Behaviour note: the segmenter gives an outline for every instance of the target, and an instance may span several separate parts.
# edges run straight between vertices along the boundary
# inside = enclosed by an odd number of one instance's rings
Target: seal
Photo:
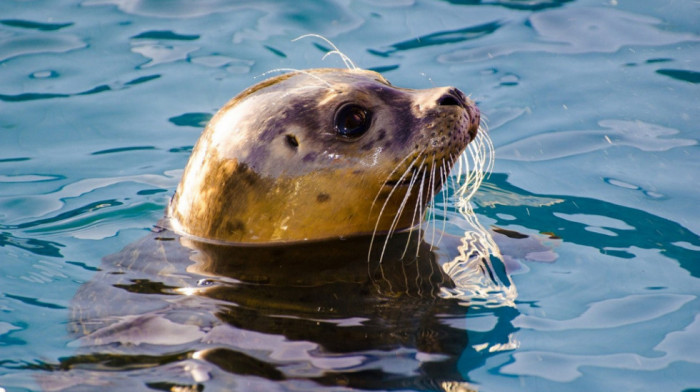
[[[196,144],[167,212],[174,230],[191,236],[230,243],[261,244],[330,239],[367,234],[386,234],[409,229],[422,221],[428,204],[447,181],[449,172],[467,145],[477,137],[481,115],[475,104],[455,87],[445,87],[417,90],[394,87],[378,73],[360,69],[321,68],[287,73],[271,78],[245,90],[226,104],[214,115]]]

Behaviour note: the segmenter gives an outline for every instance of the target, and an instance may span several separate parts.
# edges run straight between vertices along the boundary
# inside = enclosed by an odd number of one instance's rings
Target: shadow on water
[[[80,289],[73,302],[73,329],[77,354],[45,368],[53,371],[39,383],[67,390],[78,390],[110,385],[141,388],[145,385],[155,390],[186,386],[192,390],[228,388],[242,390],[262,385],[285,389],[324,390],[331,388],[441,390],[464,384],[465,355],[470,366],[480,366],[491,354],[486,350],[473,348],[506,344],[514,330],[510,321],[518,314],[514,308],[470,308],[458,300],[445,298],[440,292],[455,285],[443,270],[436,252],[427,243],[405,233],[392,237],[380,262],[381,246],[374,246],[368,261],[369,237],[286,246],[236,247],[195,241],[162,229],[104,259],[100,272]],[[487,333],[468,334],[470,317],[496,317],[496,326]]]

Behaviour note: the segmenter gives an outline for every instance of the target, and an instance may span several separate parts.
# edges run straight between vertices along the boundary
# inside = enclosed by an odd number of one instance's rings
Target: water
[[[84,1],[3,1],[0,9],[0,383],[6,391],[71,388],[77,380],[89,380],[106,390],[156,390],[195,383],[205,390],[228,388],[240,390],[381,389],[430,390],[463,387],[485,391],[648,390],[685,391],[700,388],[700,300],[700,226],[698,172],[700,41],[697,4],[691,1],[555,0],[337,2],[269,2],[88,0]],[[310,40],[289,42],[307,32],[328,36],[360,66],[381,71],[396,86],[419,88],[453,84],[474,97],[487,120],[496,149],[495,170],[472,202],[480,223],[516,238],[494,234],[518,294],[514,306],[489,307],[401,302],[388,308],[404,307],[407,314],[372,313],[373,304],[345,309],[344,318],[333,326],[314,320],[313,311],[289,310],[297,322],[256,323],[250,313],[228,313],[220,317],[238,326],[217,339],[237,348],[213,352],[203,360],[186,356],[200,347],[181,337],[197,331],[156,324],[180,345],[131,346],[118,357],[85,357],[69,329],[74,297],[100,274],[103,258],[144,237],[159,219],[203,124],[218,107],[270,69],[343,66],[337,59],[322,60],[325,44]],[[468,225],[454,210],[450,214],[454,226]],[[121,291],[106,284],[105,296]],[[380,326],[366,320],[395,322]],[[374,334],[367,342],[358,333]]]

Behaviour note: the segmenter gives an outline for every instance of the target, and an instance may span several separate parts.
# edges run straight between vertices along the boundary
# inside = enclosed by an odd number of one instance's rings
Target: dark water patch
[[[267,45],[263,45],[264,47],[272,53],[282,58],[286,58],[287,56],[285,53],[280,50]]]
[[[188,35],[178,34],[172,31],[168,30],[159,30],[155,31],[149,31],[141,33],[130,38],[139,39],[146,39],[167,40],[171,40],[190,41],[199,39],[201,37],[198,35]]]
[[[0,164],[2,163],[17,162],[28,161],[32,159],[28,157],[18,157],[16,158],[8,158],[0,159]]]
[[[458,5],[479,5],[500,6],[511,9],[520,10],[538,11],[541,10],[560,7],[567,3],[574,1],[575,0],[534,0],[530,1],[516,0],[446,0],[448,3]]]
[[[316,42],[315,41],[312,45],[318,49],[323,53],[327,53],[333,50],[332,48],[328,47],[325,46]]]
[[[85,91],[76,94],[74,94],[78,96],[83,95],[90,95],[108,91],[111,91],[112,89],[110,86],[106,85],[100,85]]]
[[[100,155],[116,153],[135,151],[152,150],[156,150],[155,146],[133,146],[129,147],[125,147],[117,148],[102,150],[91,153],[91,155]]]
[[[369,70],[380,73],[390,72],[399,68],[399,65],[388,65],[386,66],[382,66],[372,67],[368,68]]]
[[[165,189],[145,189],[147,190],[142,190],[137,192],[137,195],[140,195],[145,196],[150,195],[167,192],[167,190]]]
[[[21,102],[59,98],[66,98],[74,96],[78,96],[91,95],[109,91],[119,90],[121,88],[115,88],[111,86],[102,84],[104,85],[99,85],[88,90],[72,94],[66,93],[25,93],[14,95],[0,94],[0,100],[7,102]],[[131,86],[140,84],[160,78],[161,75],[146,75],[148,76],[139,77],[123,84],[125,86]]]
[[[60,222],[84,214],[111,207],[123,205],[123,203],[113,199],[109,200],[97,201],[75,209],[59,214],[54,217],[36,220],[15,225],[4,225],[0,224],[0,230],[11,230],[31,228],[45,224]]]
[[[692,83],[695,84],[700,83],[700,72],[683,70],[669,69],[658,69],[656,73],[670,77],[674,79]]]
[[[178,147],[169,149],[169,152],[172,153],[186,153],[188,154],[192,152],[193,148],[193,146],[181,146],[183,147]]]
[[[97,272],[101,271],[100,270],[100,269],[96,267],[90,266],[82,262],[72,261],[66,261],[66,263],[80,267],[88,271]]]
[[[0,100],[7,102],[23,102],[37,100],[59,98],[63,98],[70,97],[70,94],[63,94],[41,93],[21,93],[23,94],[12,95],[0,94]]]
[[[5,293],[4,296],[8,298],[17,300],[26,304],[39,307],[51,309],[66,309],[66,307],[64,306],[42,301],[35,298],[27,297]]]
[[[601,253],[611,256],[624,259],[633,259],[636,257],[634,254],[621,250],[604,249],[600,251],[602,252]]]
[[[493,33],[503,25],[499,20],[487,23],[455,30],[451,30],[429,34],[394,44],[385,50],[368,50],[368,52],[382,57],[386,57],[395,52],[411,50],[431,46],[456,43],[477,39]]]
[[[160,78],[162,76],[159,74],[155,74],[153,75],[149,75],[137,78],[125,83],[126,86],[129,86],[141,84],[146,82]]]
[[[8,331],[0,336],[0,347],[5,346],[22,346],[28,344],[25,340],[12,336],[12,332],[16,329],[11,329],[13,330]],[[10,367],[6,367],[5,364],[13,362],[7,361],[0,361],[0,368],[12,368]]]
[[[650,64],[660,63],[671,62],[674,60],[670,58],[652,58],[654,59],[649,59],[645,61],[645,63]]]
[[[11,246],[30,252],[37,255],[49,257],[63,257],[59,249],[65,245],[60,244],[60,243],[36,239],[34,238],[22,238],[14,236],[10,233],[6,232],[2,232],[0,235],[0,247]]]
[[[213,114],[207,113],[201,113],[195,112],[193,113],[185,113],[181,115],[169,118],[168,121],[178,126],[185,126],[196,127],[200,128],[206,126],[206,124],[211,118]]]
[[[67,23],[43,23],[24,20],[12,19],[7,19],[5,20],[0,20],[0,24],[8,26],[43,31],[52,31],[59,30],[66,27],[72,26],[74,23],[71,22]]]

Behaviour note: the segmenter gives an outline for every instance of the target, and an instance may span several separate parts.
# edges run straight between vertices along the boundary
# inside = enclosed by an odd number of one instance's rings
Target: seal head
[[[180,183],[167,211],[177,231],[202,238],[237,243],[272,243],[324,239],[391,232],[410,228],[422,220],[427,204],[441,188],[457,158],[476,136],[480,120],[479,112],[474,103],[455,87],[413,90],[394,87],[378,73],[364,70],[329,69],[313,69],[285,74],[264,81],[244,91],[221,108],[210,121],[194,148]]]

